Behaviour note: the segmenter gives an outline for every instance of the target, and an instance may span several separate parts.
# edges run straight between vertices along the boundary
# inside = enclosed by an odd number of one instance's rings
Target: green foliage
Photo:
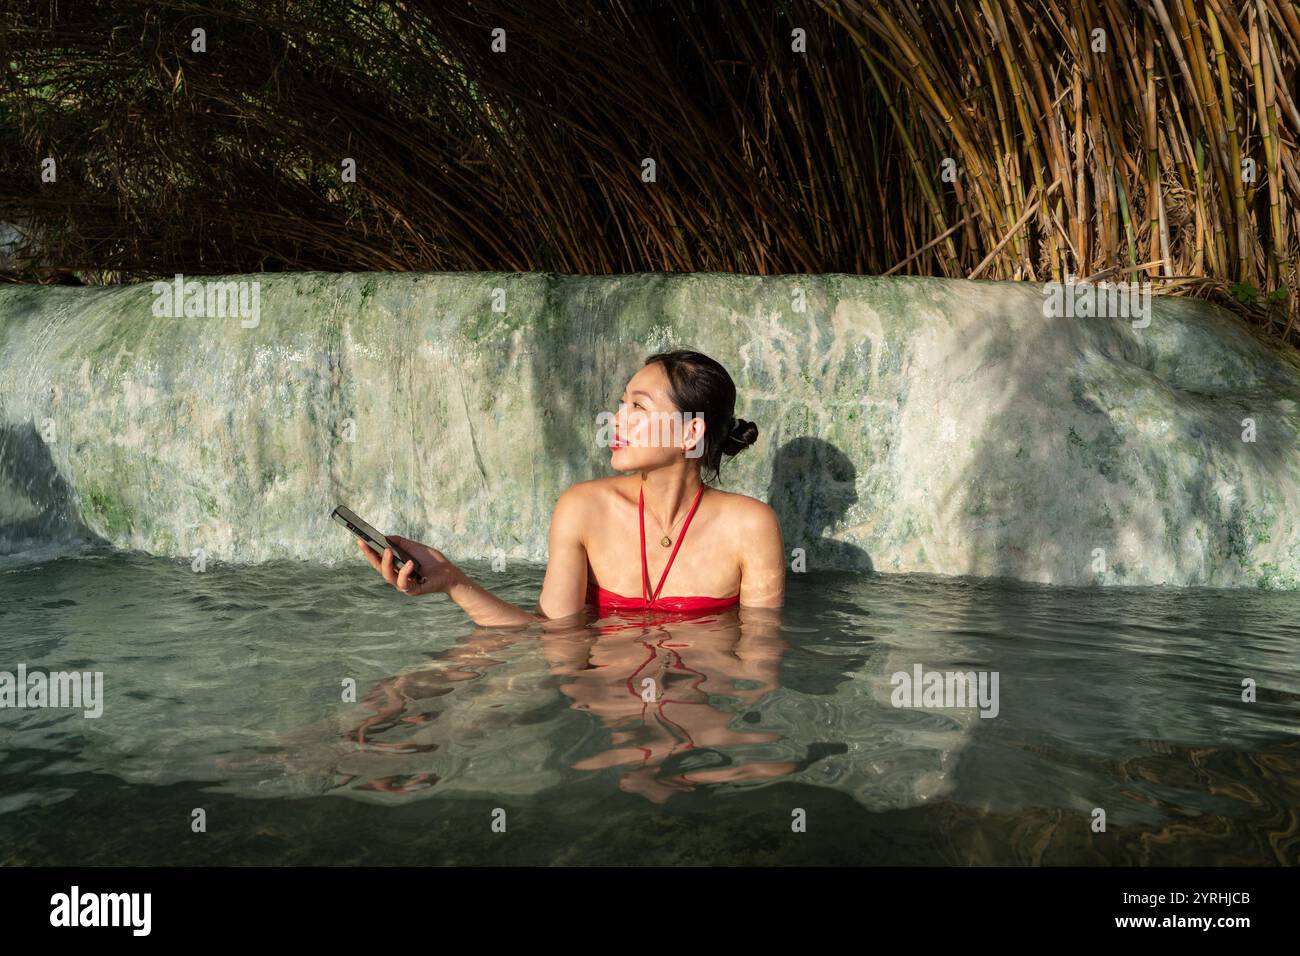
[[[1232,296],[1235,301],[1245,306],[1252,306],[1257,300],[1259,295],[1258,291],[1252,283],[1243,281],[1233,285],[1230,290]]]

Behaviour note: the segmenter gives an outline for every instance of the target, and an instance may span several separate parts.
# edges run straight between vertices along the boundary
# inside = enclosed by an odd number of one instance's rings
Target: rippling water
[[[0,709],[0,862],[12,864],[261,863],[657,864],[970,863],[1296,864],[1300,859],[1300,593],[1171,589],[1075,589],[918,576],[794,575],[780,626],[733,612],[690,621],[603,620],[556,631],[479,631],[445,598],[403,598],[361,564],[337,567],[290,563],[192,572],[189,564],[118,552],[91,550],[41,561],[0,558],[0,671],[103,671],[105,708],[98,720],[69,709]],[[892,674],[922,670],[997,673],[997,716],[981,717],[978,707],[894,707]],[[501,573],[469,569],[504,597],[532,607],[543,569],[520,566]],[[1255,702],[1242,701],[1244,679],[1257,686]],[[195,810],[203,810],[207,832],[194,833]]]

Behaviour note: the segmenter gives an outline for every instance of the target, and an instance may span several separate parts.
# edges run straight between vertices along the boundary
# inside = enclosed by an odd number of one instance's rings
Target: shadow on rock
[[[768,502],[778,515],[787,554],[795,548],[804,548],[809,569],[832,570],[873,571],[873,564],[867,552],[851,543],[828,537],[856,501],[856,469],[845,454],[829,442],[814,437],[801,437],[784,444],[774,455],[772,477],[768,492]]]

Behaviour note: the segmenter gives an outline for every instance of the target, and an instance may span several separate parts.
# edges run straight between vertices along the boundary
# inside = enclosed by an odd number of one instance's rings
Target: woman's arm
[[[410,596],[444,592],[478,625],[489,627],[527,626],[538,621],[570,617],[584,608],[587,577],[586,551],[582,543],[582,521],[586,506],[585,497],[576,486],[562,494],[552,516],[548,565],[537,613],[530,613],[501,599],[474,581],[437,550],[421,543],[393,535],[388,539],[410,555],[424,580],[420,582],[408,580],[414,565],[408,564],[399,572],[394,568],[392,550],[385,549],[382,559],[358,538],[358,544],[367,559],[389,583]]]
[[[740,605],[749,608],[781,608],[784,600],[784,551],[778,518],[771,507],[753,499],[747,506],[739,524],[744,544],[740,549],[741,574]]]
[[[554,509],[549,534],[547,569],[538,605],[539,616],[546,619],[558,619],[570,617],[585,607],[588,582],[588,562],[584,536],[585,528],[589,526],[589,512],[594,507],[589,490],[580,484],[571,487],[560,496]]]

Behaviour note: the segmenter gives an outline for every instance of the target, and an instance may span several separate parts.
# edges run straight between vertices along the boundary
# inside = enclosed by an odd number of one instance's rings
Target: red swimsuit
[[[726,598],[702,596],[660,597],[660,593],[676,555],[685,537],[704,490],[701,485],[658,584],[653,593],[649,594],[649,579],[645,553],[644,492],[639,495],[639,509],[643,591],[640,598],[626,597],[591,584],[587,599],[600,610],[617,612],[630,611],[659,610],[673,612],[702,612],[722,610],[739,604],[739,594]]]

